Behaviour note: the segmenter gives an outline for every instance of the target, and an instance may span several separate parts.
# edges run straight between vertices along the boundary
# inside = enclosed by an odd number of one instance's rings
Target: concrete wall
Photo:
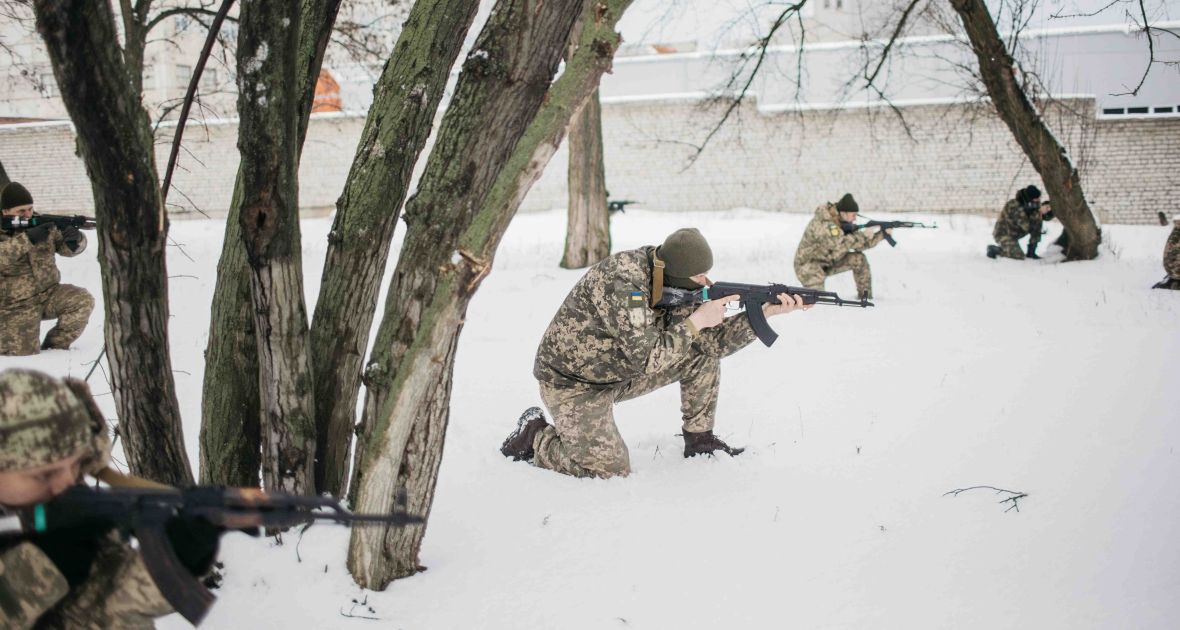
[[[751,105],[712,138],[708,147],[691,166],[688,161],[719,114],[701,109],[699,100],[629,101],[605,102],[603,119],[608,188],[613,199],[639,199],[641,207],[672,211],[714,210],[741,207],[790,212],[810,212],[818,204],[852,191],[864,212],[996,212],[1018,187],[1040,182],[1004,126],[983,107],[963,105],[910,106],[903,109],[910,133],[889,109],[864,109],[763,113]],[[1088,198],[1103,223],[1153,223],[1157,211],[1176,213],[1180,189],[1180,117],[1096,119],[1091,100],[1074,100],[1067,104],[1083,118],[1052,113],[1047,117],[1079,168]],[[0,158],[10,177],[29,186],[42,212],[89,212],[93,207],[89,183],[80,159],[75,156],[72,126],[63,122],[0,126]],[[169,202],[174,217],[224,214],[230,202],[238,161],[236,121],[189,127]],[[359,115],[330,114],[313,116],[300,168],[301,205],[312,211],[332,208],[342,189],[364,121]],[[566,207],[566,154],[560,150],[523,204],[524,211]],[[162,169],[170,147],[172,127],[164,126],[157,135],[157,162]]]

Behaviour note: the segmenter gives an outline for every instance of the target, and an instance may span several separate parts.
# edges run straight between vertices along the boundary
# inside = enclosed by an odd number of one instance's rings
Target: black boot
[[[520,417],[516,428],[504,441],[500,450],[503,455],[511,458],[515,461],[531,461],[535,454],[533,446],[534,440],[537,434],[549,425],[541,408],[533,406],[527,409]]]
[[[716,451],[722,451],[731,456],[736,456],[744,452],[744,448],[731,447],[714,435],[712,430],[698,433],[683,432],[684,444],[684,457],[688,458],[701,454],[712,454]]]
[[[996,245],[988,245],[987,247],[986,254],[988,258],[992,259],[996,259],[1001,249]]]

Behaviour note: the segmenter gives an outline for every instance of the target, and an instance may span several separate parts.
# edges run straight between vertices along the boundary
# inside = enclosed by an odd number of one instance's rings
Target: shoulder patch
[[[628,291],[626,297],[626,302],[629,308],[647,307],[647,301],[643,293],[639,291]]]
[[[833,225],[829,227],[830,236],[837,237],[841,236],[841,229],[837,226]]]

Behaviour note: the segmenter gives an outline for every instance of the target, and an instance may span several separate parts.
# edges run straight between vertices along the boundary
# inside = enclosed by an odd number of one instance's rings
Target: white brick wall
[[[852,191],[864,212],[996,212],[1017,188],[1040,180],[1017,148],[1006,127],[983,108],[963,106],[906,107],[904,111],[913,136],[912,141],[894,115],[886,110],[854,110],[761,114],[751,106],[742,111],[740,123],[722,128],[695,164],[686,169],[686,160],[718,115],[689,102],[606,103],[603,114],[608,189],[613,199],[637,199],[644,208],[687,211],[750,207],[774,211],[809,212],[818,204]],[[1157,211],[1176,213],[1180,187],[1180,118],[1110,120],[1049,116],[1057,134],[1068,145],[1093,208],[1105,223],[1151,223]],[[93,208],[90,188],[81,161],[74,154],[73,129],[66,123],[0,126],[0,160],[11,177],[28,185],[42,212],[89,212]],[[174,217],[195,216],[195,208],[216,216],[227,210],[239,162],[234,121],[206,125],[190,123],[169,200]],[[332,208],[342,189],[364,121],[359,115],[317,115],[311,123],[300,167],[300,203],[307,209]],[[525,211],[566,207],[566,154],[560,150],[523,204]],[[157,162],[162,169],[170,149],[172,127],[163,127],[157,137]],[[1092,100],[1070,101],[1075,111],[1094,112]]]

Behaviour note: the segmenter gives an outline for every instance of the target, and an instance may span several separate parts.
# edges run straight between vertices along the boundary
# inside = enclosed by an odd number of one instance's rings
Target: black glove
[[[50,224],[46,223],[24,230],[29,242],[35,245],[46,241],[49,235]]]
[[[179,560],[194,576],[199,577],[207,573],[215,560],[219,545],[220,536],[226,530],[200,517],[181,517],[170,519],[165,525],[165,531]]]
[[[1026,257],[1032,259],[1040,259],[1041,257],[1037,255],[1036,250],[1036,245],[1030,243],[1027,250]]]
[[[62,230],[63,243],[73,252],[76,252],[83,238],[82,234],[78,228],[73,226],[69,226]]]
[[[100,546],[109,529],[70,528],[54,531],[32,537],[30,541],[39,548],[54,564],[72,588],[82,584],[89,576],[92,565],[99,552]]]

